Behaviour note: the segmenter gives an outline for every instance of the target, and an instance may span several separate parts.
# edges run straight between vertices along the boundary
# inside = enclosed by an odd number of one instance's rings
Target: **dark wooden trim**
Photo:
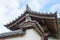
[[[56,21],[57,31],[57,37],[55,38],[59,38],[59,34],[58,25],[57,13],[56,11],[55,15],[56,19],[55,17]]]
[[[47,19],[55,19],[55,17],[48,17],[46,16],[47,17],[43,16],[34,15],[30,14],[30,16],[38,18]]]

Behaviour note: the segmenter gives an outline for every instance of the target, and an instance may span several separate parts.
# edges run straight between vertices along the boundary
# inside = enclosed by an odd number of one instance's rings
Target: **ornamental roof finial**
[[[28,5],[27,3],[26,7],[26,11],[31,11],[31,10]]]

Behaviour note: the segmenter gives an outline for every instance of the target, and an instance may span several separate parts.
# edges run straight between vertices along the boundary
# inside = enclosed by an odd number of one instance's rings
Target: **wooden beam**
[[[10,28],[17,24],[18,22],[23,20],[26,16],[23,16],[23,17],[14,23],[8,26],[7,28]]]
[[[38,18],[47,19],[55,19],[55,17],[51,17],[43,16],[34,15],[30,14],[30,16]]]

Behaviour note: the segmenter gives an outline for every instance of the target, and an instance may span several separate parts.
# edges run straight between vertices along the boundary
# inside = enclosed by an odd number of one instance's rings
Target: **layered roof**
[[[24,36],[25,33],[26,35],[26,30],[29,29],[35,29],[33,30],[37,31],[37,33],[41,36],[45,35],[44,34],[44,31],[37,21],[25,21],[22,23],[18,25],[22,28],[19,30],[15,30],[11,32],[4,33],[0,34],[0,39],[3,38],[11,37],[18,36]]]
[[[57,36],[58,32],[57,17],[57,12],[53,13],[42,13],[34,11],[31,10],[28,6],[27,4],[27,7],[24,13],[25,14],[23,14],[14,21],[10,23],[5,25],[5,27],[6,27],[11,30],[16,30],[21,29],[18,25],[25,21],[27,13],[28,15],[29,13],[29,16],[31,19],[36,21],[39,22],[40,26],[41,25],[45,32],[48,32],[49,31],[51,35],[50,36],[54,35]]]

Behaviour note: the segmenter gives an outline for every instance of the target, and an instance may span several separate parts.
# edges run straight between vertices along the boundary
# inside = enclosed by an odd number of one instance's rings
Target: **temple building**
[[[0,40],[57,40],[58,38],[58,30],[57,17],[57,12],[53,13],[42,13],[34,11],[31,10],[28,6],[27,4],[26,9],[22,15],[17,18],[17,19],[12,22],[11,22],[8,24],[4,25],[5,27],[11,30],[11,32],[4,33],[0,34]]]

